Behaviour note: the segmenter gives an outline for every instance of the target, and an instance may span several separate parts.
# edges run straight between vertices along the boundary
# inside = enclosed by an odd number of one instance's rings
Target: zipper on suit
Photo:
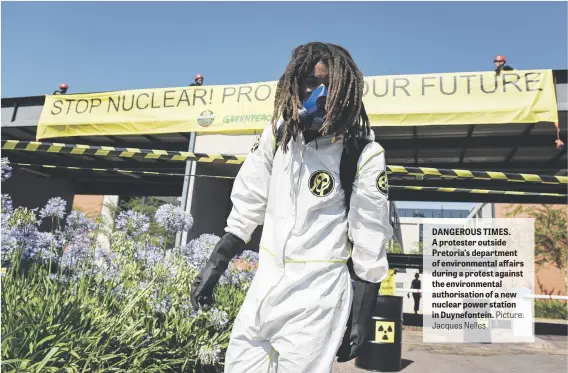
[[[260,322],[260,313],[265,302],[275,288],[280,284],[284,277],[285,266],[286,262],[284,258],[285,258],[285,249],[288,242],[296,225],[297,213],[297,204],[299,192],[299,188],[301,187],[301,179],[303,168],[303,158],[304,152],[307,146],[306,144],[302,144],[301,157],[300,168],[298,176],[298,181],[295,186],[295,192],[294,202],[295,210],[294,223],[291,231],[288,235],[284,244],[282,247],[282,252],[281,261],[282,259],[283,272],[278,281],[274,286],[269,289],[261,301],[257,310],[256,315],[256,320],[259,324],[259,328],[262,329]],[[274,258],[277,259],[276,255]]]
[[[304,153],[308,145],[304,143],[302,147],[300,155],[301,159],[300,162],[300,166],[298,174],[298,179],[294,188],[295,192],[294,205],[294,223],[291,231],[286,242],[287,243],[290,237],[293,233],[295,229],[297,224],[298,210],[298,197],[300,192],[302,180],[303,171],[304,167],[303,160]],[[286,261],[285,260],[285,254],[286,244],[283,247],[283,253],[282,258],[285,266]]]

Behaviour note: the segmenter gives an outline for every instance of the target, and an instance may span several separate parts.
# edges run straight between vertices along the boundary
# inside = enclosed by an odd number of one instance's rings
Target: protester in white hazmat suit
[[[266,128],[246,159],[236,178],[231,196],[233,208],[227,222],[226,233],[216,247],[208,264],[194,285],[197,306],[209,303],[211,294],[204,295],[203,284],[217,281],[216,268],[224,266],[251,237],[256,226],[264,224],[260,246],[258,269],[234,324],[225,361],[225,373],[264,373],[276,370],[280,373],[329,373],[345,332],[352,300],[351,278],[346,263],[350,257],[355,275],[364,281],[378,283],[386,277],[388,271],[385,244],[392,234],[388,212],[385,155],[381,145],[372,141],[365,146],[357,162],[357,169],[348,208],[345,204],[345,194],[340,181],[340,164],[347,141],[355,141],[359,135],[374,140],[362,103],[363,77],[347,51],[334,44],[310,43],[294,49],[291,61],[279,82],[276,94],[274,118],[284,118]],[[281,134],[282,140],[277,144],[277,133]]]

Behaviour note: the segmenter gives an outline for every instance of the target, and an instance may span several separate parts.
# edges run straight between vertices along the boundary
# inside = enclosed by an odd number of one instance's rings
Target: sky
[[[288,62],[291,50],[302,43],[319,40],[337,43],[347,48],[365,75],[401,74],[492,70],[494,55],[505,55],[511,65],[518,69],[567,69],[567,2],[304,2],[170,2],[166,3],[142,2],[2,2],[1,33],[1,97],[40,95],[53,92],[62,81],[70,86],[69,93],[130,89],[187,86],[197,72],[203,74],[207,85],[244,83],[277,80]]]
[[[69,93],[132,89],[188,86],[197,72],[203,74],[207,85],[237,84],[277,80],[287,64],[293,48],[308,41],[324,41],[339,44],[349,50],[362,72],[367,76],[382,75],[493,70],[494,55],[506,55],[509,64],[518,69],[568,69],[567,2],[225,2],[8,2],[1,3],[1,97],[44,95],[53,92],[62,81],[69,85]]]

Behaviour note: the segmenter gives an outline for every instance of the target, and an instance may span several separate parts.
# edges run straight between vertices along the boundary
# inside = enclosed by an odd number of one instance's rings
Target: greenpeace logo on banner
[[[239,85],[151,89],[69,95],[47,95],[38,126],[37,139],[78,136],[151,134],[185,132],[214,133],[252,133],[263,130],[271,120],[277,81]],[[554,83],[551,70],[534,70],[530,71],[510,71],[497,76],[494,72],[460,73],[389,76],[377,76],[365,78],[363,101],[372,126],[405,126],[493,124],[557,122],[558,118]],[[206,117],[204,113],[215,113]]]
[[[251,115],[232,116],[228,116],[223,119],[223,123],[232,123],[253,122],[261,122],[266,123],[270,122],[272,118],[272,114],[249,114]]]

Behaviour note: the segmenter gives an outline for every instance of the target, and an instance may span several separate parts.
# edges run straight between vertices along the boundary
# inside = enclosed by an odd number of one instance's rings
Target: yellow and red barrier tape
[[[72,144],[9,140],[2,140],[2,150],[14,151],[43,152],[60,154],[87,155],[106,157],[114,157],[138,159],[156,159],[172,161],[192,161],[206,163],[241,164],[246,159],[246,155],[228,155],[209,153],[198,153],[179,151],[172,151],[155,149],[127,148],[103,146]],[[481,171],[454,169],[443,169],[423,167],[409,167],[393,165],[387,165],[388,174],[445,178],[500,181],[527,183],[556,184],[568,184],[568,176],[560,176],[517,173],[509,173],[490,171]]]
[[[183,177],[187,176],[192,177],[214,178],[225,179],[233,179],[236,177],[230,176],[224,176],[197,174],[171,173],[167,172],[160,172],[137,170],[130,170],[115,168],[92,168],[68,166],[45,165],[37,164],[21,163],[11,162],[9,165],[21,167],[32,167],[50,169],[65,169],[79,171],[108,172],[112,172],[124,174],[137,174],[149,176],[172,176]],[[568,194],[534,192],[514,191],[510,191],[479,189],[453,188],[449,187],[433,187],[413,186],[389,185],[389,189],[408,190],[436,192],[453,193],[488,194],[510,195],[523,196],[531,196],[554,197],[568,199]]]

